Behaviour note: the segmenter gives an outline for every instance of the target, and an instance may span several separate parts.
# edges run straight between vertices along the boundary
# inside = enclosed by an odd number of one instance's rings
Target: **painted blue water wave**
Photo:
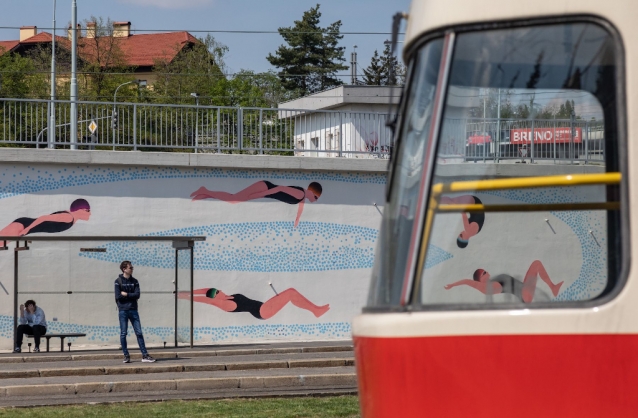
[[[374,251],[378,233],[376,229],[350,225],[316,222],[302,222],[295,228],[292,222],[246,222],[248,223],[218,224],[175,229],[148,234],[150,236],[207,236],[207,241],[195,243],[193,266],[195,270],[269,272],[325,271],[372,268],[374,260]],[[105,245],[107,252],[101,253],[79,253],[79,256],[104,261],[118,263],[123,259],[131,260],[135,265],[169,269],[175,269],[175,250],[167,243],[147,242],[142,241],[134,242],[112,242]],[[179,268],[190,269],[190,257],[181,252],[178,263]]]
[[[351,338],[351,328],[349,322],[331,322],[327,323],[305,324],[267,324],[217,327],[194,327],[193,332],[195,341],[204,343],[209,342],[222,342],[240,339],[256,341],[262,339],[295,338],[324,339],[328,338],[339,339]],[[86,325],[48,321],[47,333],[85,333],[86,337],[69,339],[71,342],[86,343],[115,343],[119,342],[120,329],[118,325],[112,326]],[[173,341],[174,335],[174,327],[148,327],[144,326],[143,332],[147,340],[168,341]],[[13,317],[5,315],[0,315],[0,338],[13,339]],[[129,336],[132,331],[129,327]]]
[[[295,172],[291,170],[281,171],[204,168],[144,167],[129,167],[123,168],[80,166],[59,169],[53,168],[44,169],[40,166],[19,166],[13,165],[0,168],[0,199],[21,195],[72,187],[137,180],[170,179],[238,179],[301,181],[331,181],[366,184],[385,184],[386,178],[385,174],[368,173]]]
[[[434,245],[430,244],[428,247],[427,252],[425,267],[426,270],[449,259],[453,258],[452,254]]]

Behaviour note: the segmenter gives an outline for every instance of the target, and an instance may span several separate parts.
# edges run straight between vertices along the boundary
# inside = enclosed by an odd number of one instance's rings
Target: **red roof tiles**
[[[14,40],[12,41],[0,41],[0,55],[2,54],[10,51],[20,44],[20,40]]]
[[[153,66],[157,60],[172,61],[175,57],[186,45],[198,43],[198,40],[187,32],[173,32],[171,33],[140,34],[114,38],[124,55],[126,64],[135,67],[144,67]],[[51,42],[51,33],[42,32],[23,41],[0,41],[0,48],[4,47],[5,52],[12,50],[20,45],[31,45]],[[78,43],[78,53],[82,59],[90,60],[95,55],[94,51],[95,47],[88,38],[79,38]],[[65,37],[56,36],[56,42],[63,48],[70,49],[72,43]]]

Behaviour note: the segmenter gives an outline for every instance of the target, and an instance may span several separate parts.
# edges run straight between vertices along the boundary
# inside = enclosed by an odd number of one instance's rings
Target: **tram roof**
[[[412,45],[422,34],[452,26],[475,23],[517,20],[528,18],[557,17],[569,15],[583,15],[598,16],[606,20],[616,27],[625,43],[632,39],[638,39],[638,27],[636,23],[638,16],[638,1],[634,0],[538,0],[528,1],[506,0],[413,0],[410,8],[405,39],[404,56],[407,62],[406,52],[410,51]],[[631,56],[627,55],[627,64]]]

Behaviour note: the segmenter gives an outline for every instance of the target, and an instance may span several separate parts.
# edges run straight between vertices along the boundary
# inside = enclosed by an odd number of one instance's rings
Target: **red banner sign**
[[[559,128],[534,128],[534,144],[549,143],[568,143],[572,141],[571,134],[572,130],[568,127],[563,127]],[[531,144],[532,132],[531,128],[529,129],[512,129],[510,132],[510,142],[514,144]],[[574,128],[574,134],[573,143],[582,143],[582,128]]]

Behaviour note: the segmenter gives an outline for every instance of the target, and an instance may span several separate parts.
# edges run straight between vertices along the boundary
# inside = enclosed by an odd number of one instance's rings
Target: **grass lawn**
[[[175,401],[148,403],[127,403],[103,405],[84,405],[7,409],[0,409],[0,417],[40,417],[44,418],[69,417],[127,417],[132,416],[136,418],[153,417],[217,417],[240,418],[275,417],[279,418],[306,417],[359,417],[358,397],[354,396],[330,397],[271,398],[218,400],[204,401]]]

